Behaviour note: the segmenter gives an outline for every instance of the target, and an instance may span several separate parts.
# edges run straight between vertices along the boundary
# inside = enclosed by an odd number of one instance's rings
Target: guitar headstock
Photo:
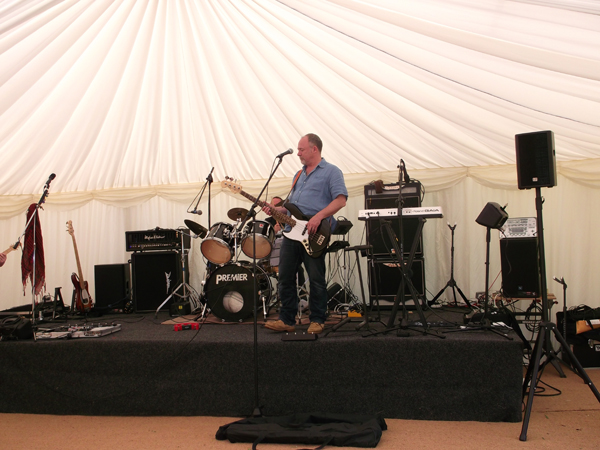
[[[234,179],[226,176],[224,181],[220,182],[223,188],[227,188],[229,189],[236,194],[240,193],[242,190],[242,186],[238,184],[235,183]]]
[[[74,230],[72,225],[72,221],[70,220],[66,222],[67,227],[67,231],[72,237],[74,234]]]

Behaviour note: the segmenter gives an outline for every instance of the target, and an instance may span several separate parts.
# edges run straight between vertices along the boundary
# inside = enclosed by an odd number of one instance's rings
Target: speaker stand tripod
[[[560,344],[562,351],[566,353],[580,376],[590,388],[600,403],[600,394],[580,363],[571,350],[565,339],[557,329],[555,324],[549,320],[549,309],[548,305],[545,258],[544,239],[542,217],[542,204],[541,189],[538,185],[536,192],[537,229],[538,239],[538,251],[540,266],[540,278],[542,298],[542,318],[533,352],[534,358],[528,366],[522,389],[522,397],[528,396],[526,408],[520,437],[520,441],[526,441],[528,425],[538,380],[538,373],[549,361],[557,367],[562,360],[555,355],[550,338],[552,332]],[[541,361],[543,356],[547,357],[542,364]],[[566,322],[566,315],[562,318]]]
[[[450,278],[446,284],[436,295],[428,304],[430,306],[436,303],[437,299],[444,293],[447,288],[452,288],[454,301],[454,306],[458,306],[456,292],[457,290],[460,295],[468,308],[472,308],[471,304],[458,286],[454,278],[454,238],[456,226],[456,222],[452,227],[449,223],[447,224],[451,232],[451,273]]]
[[[173,291],[158,307],[155,313],[155,319],[156,319],[159,311],[169,300],[175,296],[179,297],[184,302],[189,300],[190,306],[190,313],[200,309],[201,305],[197,291],[190,285],[186,281],[187,266],[186,263],[186,257],[188,250],[185,249],[184,242],[184,232],[180,230],[181,237],[180,248],[180,262],[182,278],[182,282]],[[183,294],[177,294],[181,288]],[[201,315],[204,316],[204,310]],[[203,308],[207,308],[205,304]]]

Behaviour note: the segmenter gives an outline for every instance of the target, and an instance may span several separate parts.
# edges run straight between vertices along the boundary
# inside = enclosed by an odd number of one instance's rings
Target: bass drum
[[[253,315],[254,289],[253,266],[246,262],[239,262],[235,264],[228,264],[218,268],[211,273],[205,287],[205,293],[208,305],[215,316],[225,321],[241,321]],[[262,308],[264,295],[265,304],[269,304],[272,293],[272,286],[269,275],[258,265],[256,269],[257,281],[257,306]]]

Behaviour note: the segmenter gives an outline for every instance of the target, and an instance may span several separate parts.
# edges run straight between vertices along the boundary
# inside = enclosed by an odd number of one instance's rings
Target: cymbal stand
[[[455,223],[452,227],[448,222],[448,226],[451,231],[451,273],[450,278],[446,284],[436,295],[429,303],[429,306],[435,304],[437,299],[442,295],[447,288],[452,288],[454,301],[454,306],[458,306],[456,292],[457,290],[468,308],[473,308],[462,291],[458,286],[454,278],[454,250],[455,252],[454,241],[455,231],[457,224]]]
[[[184,232],[180,229],[181,239],[180,246],[181,250],[180,253],[180,264],[182,272],[182,281],[164,301],[160,304],[155,313],[155,319],[156,319],[159,311],[169,300],[175,296],[180,297],[183,301],[188,300],[190,304],[191,312],[199,310],[202,306],[197,291],[190,285],[186,281],[186,273],[188,272],[186,262],[186,256],[189,251],[185,249],[184,242],[184,235],[187,234],[192,237],[190,234]],[[182,294],[176,293],[182,288]]]

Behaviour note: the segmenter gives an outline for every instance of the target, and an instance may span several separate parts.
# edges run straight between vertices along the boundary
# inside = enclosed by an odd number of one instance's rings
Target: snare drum
[[[275,233],[272,225],[265,221],[255,221],[245,226],[243,236],[241,243],[241,248],[244,254],[250,258],[254,257],[254,244],[255,246],[256,252],[256,259],[262,259],[267,257],[271,254],[272,244],[275,237]]]
[[[215,264],[226,264],[231,260],[234,254],[234,250],[231,245],[231,241],[233,241],[233,226],[226,223],[219,222],[214,224],[210,229],[208,234],[201,244],[201,253],[211,262]]]

